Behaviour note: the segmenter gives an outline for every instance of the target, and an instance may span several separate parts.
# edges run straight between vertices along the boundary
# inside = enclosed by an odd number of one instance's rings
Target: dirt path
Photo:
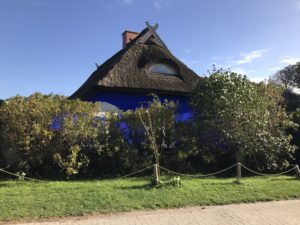
[[[44,221],[23,223],[17,223],[20,225],[32,225],[36,224],[49,225],[84,225],[97,225],[148,225],[152,224],[159,225],[164,225],[168,224],[173,225],[197,225],[201,224],[210,225],[300,225],[300,200],[292,200],[288,201],[269,202],[249,204],[237,204],[221,206],[193,207],[175,209],[148,211],[143,211],[106,215],[97,215],[82,217],[77,217],[60,219]]]

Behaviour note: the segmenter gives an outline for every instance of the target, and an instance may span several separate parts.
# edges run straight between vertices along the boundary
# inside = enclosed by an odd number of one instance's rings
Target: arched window
[[[169,75],[177,75],[177,71],[175,69],[168,65],[160,63],[156,64],[155,64],[150,67],[149,70],[150,73],[166,74]]]

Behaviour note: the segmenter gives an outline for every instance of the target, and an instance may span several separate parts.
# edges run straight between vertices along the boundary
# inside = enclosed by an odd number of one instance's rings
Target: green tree
[[[196,87],[192,96],[191,105],[194,110],[196,121],[201,132],[205,139],[209,139],[212,146],[226,146],[231,152],[235,154],[237,161],[243,160],[261,170],[268,169],[280,169],[288,165],[288,160],[295,149],[289,144],[291,137],[285,134],[286,128],[292,125],[284,109],[280,90],[275,86],[262,83],[258,85],[249,81],[246,77],[229,71],[225,71],[221,69],[213,72],[209,77],[203,79]]]
[[[1,137],[0,140],[0,166],[4,165],[5,163],[6,165],[5,161],[2,151]],[[4,105],[5,101],[1,99],[0,100],[0,108]],[[2,123],[3,123],[1,119],[0,120],[0,129],[1,131]],[[1,136],[1,132],[0,134]]]
[[[300,62],[297,63],[292,65],[289,65],[275,73],[274,75],[270,77],[270,82],[283,87],[284,89],[284,96],[286,104],[287,111],[290,112],[294,111],[296,108],[300,106],[300,96],[295,90],[300,87]]]
[[[271,78],[271,82],[272,81],[277,84],[283,85],[286,89],[289,87],[296,87],[300,88],[300,62],[297,63],[292,65],[289,65],[275,73]]]
[[[286,105],[286,108],[291,117],[295,123],[299,125],[298,121],[297,116],[299,112],[298,108],[300,107],[300,94],[298,93],[300,86],[300,62],[297,63],[292,65],[289,65],[279,71],[273,75],[270,79],[273,83],[281,85],[284,87],[284,97]],[[297,146],[297,150],[294,154],[296,158],[298,163],[300,162],[300,148],[299,135],[300,131],[299,132],[299,127],[297,128],[288,130],[291,135],[293,136],[293,141],[291,142]],[[297,89],[298,87],[298,91],[294,91]]]
[[[158,177],[156,177],[156,183],[160,182],[159,181],[160,171],[159,173],[160,157],[161,153],[164,148],[171,145],[174,141],[175,119],[176,114],[175,113],[176,105],[174,102],[165,100],[163,103],[157,96],[154,96],[153,101],[149,102],[147,107],[143,107],[137,108],[134,112],[139,119],[142,126],[144,128],[145,134],[146,143],[150,151],[153,155],[153,158],[157,167],[157,173]]]
[[[294,155],[296,160],[296,162],[299,166],[300,162],[300,107],[296,109],[291,113],[291,117],[293,121],[293,122],[298,126],[292,129],[289,129],[289,131],[293,137],[292,143],[296,146],[297,146],[297,148]]]

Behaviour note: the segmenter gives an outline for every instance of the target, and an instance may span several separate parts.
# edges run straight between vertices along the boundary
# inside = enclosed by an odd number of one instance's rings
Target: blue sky
[[[95,63],[101,64],[122,48],[121,33],[125,30],[141,31],[145,26],[146,20],[152,24],[159,23],[158,33],[173,54],[200,75],[207,74],[207,70],[214,64],[218,67],[229,68],[234,71],[245,74],[252,80],[257,81],[265,79],[281,68],[300,60],[300,0],[148,0],[0,0],[0,98],[4,99],[18,94],[27,96],[35,92],[52,93],[71,95],[88,77],[95,69]]]

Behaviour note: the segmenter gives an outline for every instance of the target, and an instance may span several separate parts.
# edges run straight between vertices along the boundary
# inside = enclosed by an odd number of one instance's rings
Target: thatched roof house
[[[200,77],[174,56],[173,56],[164,43],[156,33],[157,24],[153,27],[147,23],[147,27],[143,31],[139,33],[128,31],[123,32],[123,49],[118,52],[97,68],[87,80],[70,98],[78,98],[89,101],[98,101],[103,102],[104,110],[108,110],[112,107],[116,107],[123,110],[132,109],[137,107],[148,99],[147,95],[150,93],[155,93],[162,98],[178,101],[184,105],[189,93]],[[188,106],[182,106],[185,108]]]

